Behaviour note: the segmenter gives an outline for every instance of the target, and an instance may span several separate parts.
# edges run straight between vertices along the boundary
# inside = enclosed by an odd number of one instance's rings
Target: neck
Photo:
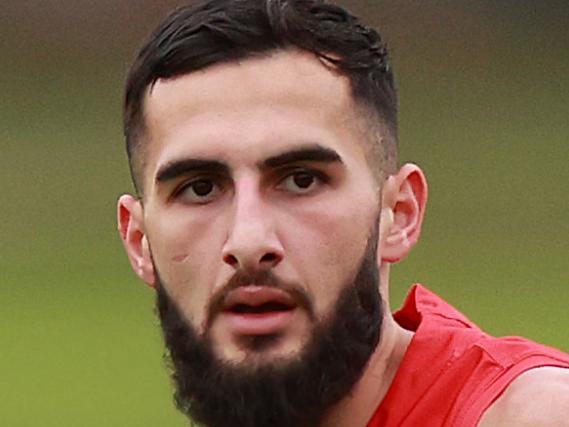
[[[413,333],[400,327],[392,317],[388,303],[387,288],[388,273],[385,273],[382,282],[382,294],[385,305],[385,311],[380,342],[370,359],[359,382],[355,386],[349,395],[327,413],[320,427],[364,427],[371,418],[388,391],[405,354],[408,346],[413,336]]]

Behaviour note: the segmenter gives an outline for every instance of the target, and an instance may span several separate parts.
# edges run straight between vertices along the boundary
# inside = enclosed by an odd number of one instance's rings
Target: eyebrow
[[[225,174],[229,174],[229,167],[225,164],[221,162],[213,160],[197,159],[184,159],[180,160],[169,162],[160,168],[156,175],[156,182],[164,182],[198,171],[204,171]]]
[[[268,158],[261,162],[260,168],[276,168],[297,162],[311,162],[334,163],[343,163],[339,154],[332,149],[317,144],[312,146],[303,147],[282,153]]]
[[[312,146],[303,147],[282,153],[268,158],[258,164],[259,169],[278,168],[292,163],[303,162],[343,163],[339,154],[332,149],[317,144]],[[194,172],[202,171],[229,175],[230,170],[227,164],[215,160],[199,159],[190,158],[172,161],[160,167],[156,175],[156,182],[163,183]]]

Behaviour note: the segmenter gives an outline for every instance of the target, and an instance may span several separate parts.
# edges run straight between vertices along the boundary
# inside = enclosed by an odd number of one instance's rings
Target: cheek
[[[371,230],[376,219],[373,205],[368,209],[349,203],[344,204],[336,203],[324,203],[313,205],[306,209],[298,209],[291,218],[286,240],[287,256],[303,282],[308,288],[314,299],[315,307],[318,313],[325,313],[334,305],[340,292],[344,286],[355,278],[366,249]]]
[[[160,223],[154,223],[152,228],[149,232],[151,247],[155,264],[166,289],[186,317],[199,329],[205,318],[207,305],[215,285],[218,281],[218,273],[220,269],[221,251],[221,244],[222,240],[219,234],[220,227],[211,215],[185,214],[163,214],[157,217],[161,218]]]

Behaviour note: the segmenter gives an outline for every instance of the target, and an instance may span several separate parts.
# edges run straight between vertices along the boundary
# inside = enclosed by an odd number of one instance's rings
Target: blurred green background
[[[177,1],[7,0],[0,5],[0,178],[2,185],[0,208],[0,426],[183,426],[188,423],[173,408],[168,377],[162,363],[162,345],[153,311],[153,293],[136,279],[131,272],[116,232],[115,205],[118,195],[131,189],[121,130],[121,90],[126,69],[142,38]],[[569,217],[569,119],[569,3],[563,0],[391,1],[342,1],[379,28],[391,49],[400,91],[402,156],[423,165],[430,181],[431,197],[422,242],[408,260],[396,268],[392,286],[394,305],[399,305],[410,283],[420,281],[435,290],[492,333],[523,335],[569,351]]]

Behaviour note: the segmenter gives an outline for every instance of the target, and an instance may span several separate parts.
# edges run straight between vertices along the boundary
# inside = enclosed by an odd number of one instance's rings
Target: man
[[[208,426],[569,426],[569,355],[524,340],[491,338],[442,300],[419,285],[412,290],[403,310],[392,316],[389,304],[390,265],[404,259],[419,239],[427,198],[427,184],[422,170],[414,164],[397,164],[397,102],[392,71],[380,36],[341,8],[315,0],[208,0],[177,10],[155,31],[140,52],[128,75],[125,104],[125,132],[131,169],[138,196],[122,195],[118,205],[119,229],[133,269],[142,280],[156,289],[158,311],[172,364],[177,406],[195,421]]]

